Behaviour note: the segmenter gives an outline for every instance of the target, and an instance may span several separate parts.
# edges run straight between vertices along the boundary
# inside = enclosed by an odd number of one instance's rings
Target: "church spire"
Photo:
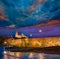
[[[15,37],[18,37],[18,32],[16,32]]]
[[[19,32],[16,32],[15,37],[20,38],[24,38],[22,37],[26,38],[28,36],[25,36],[22,32],[20,36],[18,33]]]

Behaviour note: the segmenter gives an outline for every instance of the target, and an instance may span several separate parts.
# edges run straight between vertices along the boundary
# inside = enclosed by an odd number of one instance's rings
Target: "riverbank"
[[[43,53],[47,53],[51,54],[49,53],[54,54],[60,54],[60,46],[51,46],[53,47],[49,47],[39,48],[29,48],[25,47],[27,48],[23,48],[11,47],[6,47],[5,49],[12,52],[32,52]]]

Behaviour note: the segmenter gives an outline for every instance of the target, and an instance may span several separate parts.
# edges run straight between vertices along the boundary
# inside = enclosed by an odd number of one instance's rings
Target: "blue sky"
[[[21,27],[30,26],[34,25],[39,24],[53,20],[60,20],[60,0],[0,0],[0,27],[19,27],[20,28]]]

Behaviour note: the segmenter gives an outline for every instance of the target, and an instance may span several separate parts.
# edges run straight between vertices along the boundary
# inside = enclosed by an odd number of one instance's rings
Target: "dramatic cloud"
[[[60,0],[0,0],[0,27],[11,27],[11,24],[14,24],[13,28],[14,27],[22,27],[34,25],[44,23],[48,21],[60,19]]]

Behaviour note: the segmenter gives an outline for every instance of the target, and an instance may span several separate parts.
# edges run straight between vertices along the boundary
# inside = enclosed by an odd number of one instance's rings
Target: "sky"
[[[60,36],[60,25],[59,25],[55,25],[59,23],[60,24],[60,0],[0,0],[0,36],[14,36],[17,30],[17,33],[18,31],[20,35],[22,33],[28,36],[29,37],[48,37],[51,36],[49,37],[56,36],[54,37],[59,36]],[[40,27],[42,23],[43,26],[46,26],[44,27]],[[50,25],[52,26],[49,26]],[[31,26],[33,27],[30,27]]]
[[[17,31],[20,36],[22,33],[28,37],[32,37],[36,38],[39,37],[37,38],[44,37],[60,37],[60,25],[55,25],[57,26],[53,25],[54,26],[50,25],[52,26],[49,26],[39,27],[40,26],[36,27],[32,26],[34,27],[27,27],[23,28],[25,27],[21,28],[0,28],[0,36],[10,36],[15,37],[16,31]]]
[[[0,0],[0,27],[9,27],[7,28],[12,27],[18,27],[19,28],[29,26],[35,25],[43,23],[54,20],[58,20],[56,19],[60,20],[60,0]]]

